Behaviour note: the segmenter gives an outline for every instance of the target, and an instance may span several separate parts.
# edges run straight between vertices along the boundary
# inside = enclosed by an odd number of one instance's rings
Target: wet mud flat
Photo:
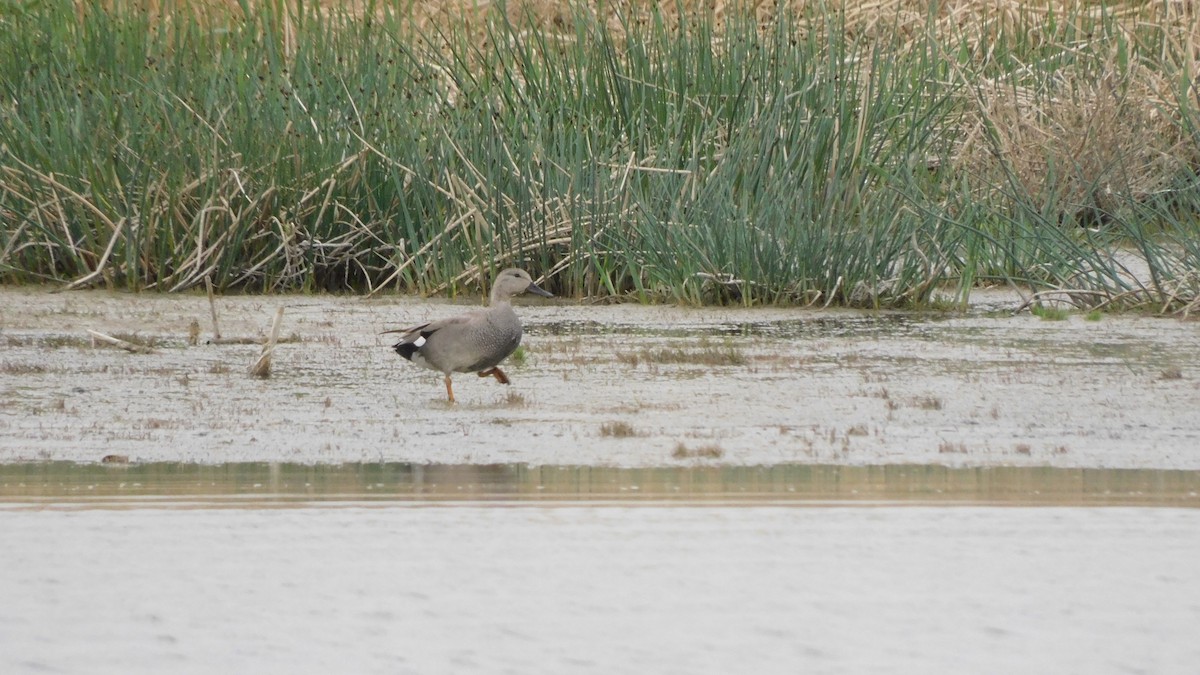
[[[981,310],[959,315],[772,309],[694,309],[666,306],[586,305],[564,301],[526,301],[516,308],[526,323],[523,358],[507,365],[511,387],[465,374],[455,377],[458,406],[447,405],[439,374],[402,362],[380,331],[459,313],[474,304],[415,298],[291,297],[218,297],[222,334],[264,336],[279,305],[284,307],[283,344],[277,346],[269,379],[247,376],[260,346],[211,344],[209,302],[201,295],[120,294],[101,292],[51,293],[35,288],[0,288],[0,461],[97,461],[110,454],[133,461],[241,462],[245,461],[346,462],[378,461],[643,467],[649,466],[794,464],[1200,468],[1200,322],[1139,316],[1069,317],[1064,322]],[[91,340],[89,329],[155,346],[154,354],[129,353]]]
[[[526,324],[525,356],[506,366],[512,386],[459,374],[455,379],[459,405],[447,406],[439,374],[413,367],[393,353],[384,330],[456,314],[476,304],[403,297],[278,296],[217,298],[221,331],[225,336],[264,336],[279,306],[286,309],[269,379],[246,374],[261,349],[255,344],[212,344],[208,301],[201,295],[116,294],[96,291],[53,294],[38,288],[2,288],[0,296],[0,462],[98,461],[226,463],[230,462],[504,464],[628,467],[930,464],[948,466],[1029,466],[1200,470],[1200,322],[1137,316],[1070,317],[1058,322],[1000,311],[921,315],[900,313],[787,309],[703,309],[522,301],[517,309]],[[149,344],[155,352],[139,355],[92,342],[88,329]]]

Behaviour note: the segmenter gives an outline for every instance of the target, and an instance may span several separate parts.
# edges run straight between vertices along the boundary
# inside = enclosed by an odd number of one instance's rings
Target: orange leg
[[[510,381],[506,374],[498,367],[494,367],[489,369],[477,372],[478,377],[485,377],[492,376],[499,382],[506,385],[510,384]]]
[[[446,374],[444,379],[448,396],[448,402],[452,404],[455,403],[455,400],[452,388],[452,383],[450,374]]]

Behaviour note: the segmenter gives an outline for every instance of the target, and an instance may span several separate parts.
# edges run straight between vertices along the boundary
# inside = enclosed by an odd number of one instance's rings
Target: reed
[[[583,3],[566,10],[500,8],[459,21],[433,22],[416,7],[372,3],[329,6],[277,0],[229,7],[33,4],[0,8],[0,282],[44,281],[175,291],[212,281],[220,290],[394,290],[452,294],[475,288],[495,270],[517,264],[543,276],[556,294],[695,303],[922,306],[947,287],[964,301],[977,283],[1007,282],[1032,295],[1055,292],[1080,306],[1195,311],[1200,290],[1198,119],[1188,18],[1163,5],[1101,9],[1079,5],[965,14],[901,1],[889,23],[849,5],[842,13],[813,5],[763,18],[750,11],[633,8],[613,14]]]

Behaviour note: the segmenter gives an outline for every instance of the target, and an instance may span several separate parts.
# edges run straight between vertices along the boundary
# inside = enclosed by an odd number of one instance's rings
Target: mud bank
[[[454,378],[459,405],[447,406],[439,374],[415,368],[392,353],[386,330],[462,312],[468,304],[423,299],[290,296],[218,298],[221,331],[228,336],[265,334],[279,305],[285,306],[283,336],[267,380],[246,374],[260,350],[255,344],[212,344],[208,301],[199,295],[142,295],[0,288],[0,462],[59,460],[90,462],[115,454],[136,462],[384,462],[642,467],[686,465],[881,464],[1200,469],[1200,322],[1112,315],[1093,322],[1075,314],[1060,322],[1004,312],[933,315],[790,309],[702,309],[525,301],[517,310],[526,323],[525,359],[507,366],[511,387],[463,374]],[[151,343],[155,353],[136,354],[91,342],[88,329]],[[193,322],[201,328],[196,345],[188,344]]]

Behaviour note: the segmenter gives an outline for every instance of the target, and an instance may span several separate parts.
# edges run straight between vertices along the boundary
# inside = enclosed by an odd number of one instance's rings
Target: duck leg
[[[510,384],[510,381],[506,374],[498,367],[494,367],[486,370],[480,371],[476,374],[480,377],[485,377],[492,376],[499,382],[506,385]]]
[[[452,383],[450,374],[446,374],[444,378],[446,388],[448,396],[448,402],[452,404],[455,403],[455,400],[452,388]]]

